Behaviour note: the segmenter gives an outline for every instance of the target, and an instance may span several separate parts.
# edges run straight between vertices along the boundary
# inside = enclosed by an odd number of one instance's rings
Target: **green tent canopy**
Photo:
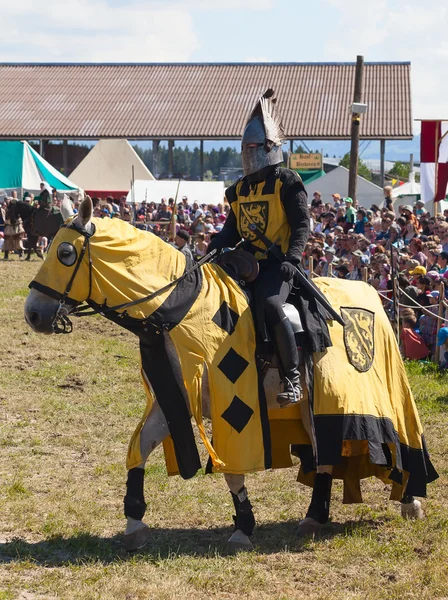
[[[68,192],[80,190],[78,186],[72,182],[41,157],[26,141],[0,141],[0,189],[5,190],[17,190],[21,196],[24,191],[39,192],[41,183],[46,182],[53,188],[61,192]]]

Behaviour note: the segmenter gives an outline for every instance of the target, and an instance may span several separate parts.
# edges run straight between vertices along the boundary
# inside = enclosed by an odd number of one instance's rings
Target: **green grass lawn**
[[[311,491],[295,482],[297,468],[248,476],[247,484],[259,527],[254,534],[255,553],[227,556],[224,545],[231,532],[233,506],[222,476],[199,475],[190,481],[166,477],[162,452],[157,449],[148,463],[145,490],[148,507],[145,520],[153,529],[153,540],[141,554],[127,555],[122,548],[122,534],[125,524],[122,509],[126,475],[125,461],[128,441],[144,410],[145,396],[140,382],[137,339],[100,317],[75,321],[71,336],[38,336],[23,321],[23,307],[29,283],[41,262],[24,263],[14,260],[0,263],[0,600],[19,599],[196,599],[385,599],[448,599],[448,377],[440,376],[432,365],[409,364],[407,368],[425,430],[428,447],[441,479],[429,486],[429,498],[423,502],[427,518],[419,523],[401,520],[397,503],[388,502],[388,487],[376,480],[363,481],[365,504],[342,506],[342,486],[336,482],[333,492],[332,523],[321,539],[299,542],[295,534],[298,520],[304,516]]]

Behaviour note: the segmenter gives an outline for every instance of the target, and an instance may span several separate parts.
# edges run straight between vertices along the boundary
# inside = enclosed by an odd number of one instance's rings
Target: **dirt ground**
[[[139,376],[137,339],[100,317],[75,321],[72,335],[44,336],[34,334],[22,319],[28,284],[41,264],[37,259],[27,263],[14,259],[0,264],[0,600],[71,599],[241,599],[396,599],[441,600],[448,597],[448,379],[439,376],[429,367],[410,365],[408,371],[425,429],[428,446],[441,479],[429,487],[429,497],[423,501],[427,519],[415,522],[401,520],[397,503],[388,502],[388,487],[376,480],[363,481],[365,504],[343,506],[341,484],[335,483],[332,500],[332,522],[321,538],[299,541],[294,532],[308,505],[311,491],[295,482],[297,468],[248,476],[248,489],[259,525],[253,537],[256,551],[228,557],[224,545],[232,530],[232,502],[222,477],[200,474],[190,481],[166,477],[162,453],[158,449],[147,464],[145,490],[148,507],[145,519],[154,532],[150,545],[137,555],[127,555],[122,548],[123,517],[122,508],[126,475],[125,461],[128,441],[144,410],[145,398]]]

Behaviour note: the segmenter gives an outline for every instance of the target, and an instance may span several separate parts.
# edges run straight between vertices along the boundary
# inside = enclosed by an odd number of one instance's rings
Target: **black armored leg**
[[[331,497],[332,479],[332,475],[325,473],[316,473],[311,502],[306,515],[307,518],[311,518],[323,525],[329,520],[329,510]]]
[[[125,516],[141,521],[146,511],[147,506],[144,499],[144,469],[138,468],[134,468],[128,471],[128,476],[126,485],[127,487],[127,492],[124,501],[124,512]]]
[[[252,506],[248,498],[246,487],[242,487],[237,494],[231,493],[236,513],[233,517],[235,525],[235,530],[241,530],[245,535],[250,536],[252,535],[255,525],[255,518],[252,510]]]

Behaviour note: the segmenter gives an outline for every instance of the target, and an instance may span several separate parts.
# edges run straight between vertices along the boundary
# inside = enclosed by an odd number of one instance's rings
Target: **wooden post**
[[[333,275],[333,264],[331,263],[329,263],[328,266],[327,276],[331,278]]]
[[[158,171],[158,152],[160,140],[153,140],[152,147],[153,166],[152,169],[153,175],[155,179],[158,179],[159,172]]]
[[[381,141],[380,139],[380,175],[381,187],[383,187],[384,189],[385,179],[385,146],[386,142],[383,138]]]
[[[200,180],[203,181],[204,177],[204,141],[202,140],[200,140]]]
[[[360,114],[354,113],[356,114],[352,114],[351,137],[350,159],[349,180],[348,196],[356,201],[357,185],[359,145]],[[361,101],[363,81],[363,70],[364,60],[363,56],[357,56],[356,70],[355,75],[354,103],[360,103]]]
[[[63,172],[64,176],[68,177],[68,144],[67,140],[63,140]]]
[[[395,253],[395,247],[391,244],[391,267],[392,289],[392,303],[394,318],[392,322],[393,327],[396,338],[398,343],[400,343],[399,332],[399,304],[398,281],[398,277],[396,276],[396,272],[398,249]]]
[[[170,179],[173,175],[173,156],[174,140],[168,140],[168,172]]]
[[[367,283],[368,279],[368,271],[367,267],[363,267],[362,270],[362,281],[365,283]]]
[[[310,256],[309,259],[309,270],[310,278],[313,278],[314,276],[314,261],[312,256]]]

